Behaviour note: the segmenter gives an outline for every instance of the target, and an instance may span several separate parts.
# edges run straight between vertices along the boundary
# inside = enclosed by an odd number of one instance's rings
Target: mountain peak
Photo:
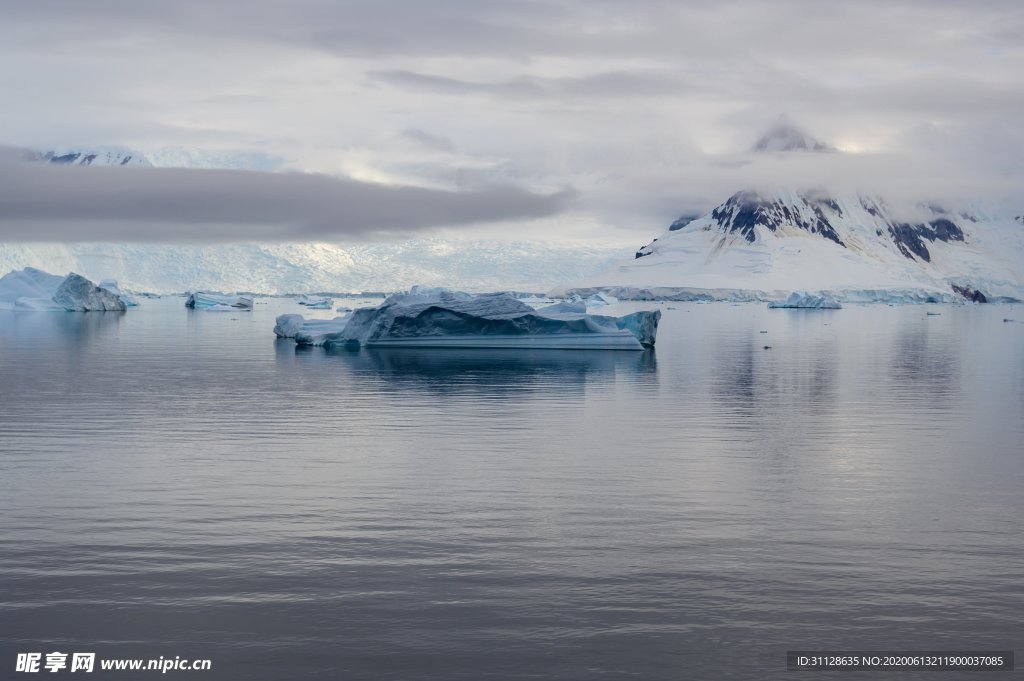
[[[752,148],[752,152],[784,152],[797,151],[820,152],[833,152],[835,148],[814,138],[804,131],[785,121],[780,121],[771,128],[759,138]]]
[[[152,165],[148,159],[143,155],[130,149],[118,147],[94,147],[57,150],[51,150],[44,152],[34,152],[29,155],[30,160],[41,161],[57,165],[78,166],[137,166],[148,167]]]

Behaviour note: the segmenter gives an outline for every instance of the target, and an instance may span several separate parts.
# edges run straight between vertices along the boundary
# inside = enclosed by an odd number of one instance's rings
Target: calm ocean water
[[[147,302],[125,314],[0,313],[0,674],[14,676],[16,652],[95,651],[99,657],[209,657],[213,671],[169,673],[194,679],[773,679],[814,676],[785,671],[786,649],[1024,649],[1024,309],[1020,306],[853,307],[838,311],[767,310],[763,305],[666,305],[655,352],[303,351],[271,334],[275,314],[302,310],[290,300],[271,300],[250,313],[190,312],[175,298]]]

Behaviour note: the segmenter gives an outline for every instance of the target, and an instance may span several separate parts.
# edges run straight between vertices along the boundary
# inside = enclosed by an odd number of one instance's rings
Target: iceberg
[[[65,309],[71,311],[125,311],[127,306],[121,298],[107,290],[99,287],[81,275],[71,273],[63,281],[53,296],[53,300]]]
[[[303,305],[311,309],[331,309],[333,302],[331,298],[312,295],[302,295],[297,301],[299,305]]]
[[[242,309],[251,310],[253,306],[253,298],[248,296],[236,296],[197,291],[191,291],[186,294],[186,307],[214,311],[222,311],[232,309]]]
[[[278,338],[294,338],[296,333],[302,329],[305,323],[303,316],[298,314],[284,314],[277,316],[273,331]]]
[[[104,279],[99,282],[98,288],[103,289],[117,296],[129,307],[138,306],[138,301],[133,297],[121,291],[116,280],[112,279]]]
[[[274,333],[280,338],[294,338],[299,344],[316,346],[325,345],[326,336],[344,331],[349,319],[349,315],[344,315],[328,320],[306,320],[302,315],[294,314],[285,314],[277,317],[274,329]]]
[[[278,336],[295,338],[297,344],[360,348],[504,348],[640,350],[654,345],[661,311],[642,311],[619,317],[587,314],[583,302],[558,304],[537,310],[507,294],[498,293],[475,295],[435,288],[415,287],[408,293],[390,296],[378,307],[357,309],[347,316],[329,320],[302,320],[300,315],[281,315],[274,328]]]
[[[53,295],[65,278],[56,275],[52,275],[36,268],[27,267],[22,270],[9,272],[0,279],[0,309],[9,310],[17,309],[36,310],[64,310],[53,301]]]
[[[0,310],[55,311],[124,311],[127,306],[120,296],[96,285],[86,278],[75,273],[62,277],[44,272],[35,268],[29,267],[19,271],[13,271],[0,278]]]
[[[768,304],[769,308],[821,309],[841,309],[841,305],[836,298],[828,294],[815,295],[804,291],[795,291],[784,301],[776,301]]]

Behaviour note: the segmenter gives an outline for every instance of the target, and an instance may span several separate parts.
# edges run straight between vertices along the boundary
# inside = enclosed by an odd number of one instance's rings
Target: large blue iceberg
[[[199,310],[216,311],[222,311],[249,310],[253,309],[253,300],[252,296],[236,295],[228,295],[199,291],[188,291],[186,295],[186,307]]]
[[[640,350],[654,345],[661,311],[641,311],[618,317],[588,314],[583,303],[562,303],[539,309],[535,309],[504,293],[475,295],[445,290],[414,287],[410,293],[393,295],[377,307],[357,309],[347,316],[331,320],[303,320],[299,315],[283,315],[277,318],[275,332],[281,337],[294,337],[298,344],[355,348],[506,348]]]

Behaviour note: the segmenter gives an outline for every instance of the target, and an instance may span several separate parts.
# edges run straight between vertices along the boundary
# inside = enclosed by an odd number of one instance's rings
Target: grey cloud
[[[367,74],[372,80],[398,86],[418,89],[436,93],[457,95],[475,93],[505,95],[519,97],[532,97],[545,95],[546,91],[540,84],[526,79],[502,82],[475,82],[402,70],[390,70],[388,71],[374,71]]]
[[[973,3],[969,8],[960,3],[925,0],[871,0],[845,5],[789,0],[767,3],[750,0],[681,3],[668,0],[553,0],[546,2],[446,0],[381,3],[374,0],[353,0],[341,3],[318,0],[294,0],[286,4],[270,0],[249,0],[244,3],[179,0],[169,3],[141,3],[131,0],[53,0],[45,3],[15,3],[5,9],[6,24],[51,35],[56,47],[93,43],[109,45],[114,36],[126,38],[181,36],[200,39],[304,45],[341,55],[470,55],[661,55],[716,56],[762,49],[773,54],[796,55],[811,51],[825,58],[838,53],[908,52],[947,39],[924,19],[960,27],[959,42],[1004,35],[1008,26],[1019,25],[1019,4],[1012,0]],[[969,25],[956,20],[966,15],[981,18]],[[22,31],[21,40],[32,39]]]
[[[310,174],[173,168],[63,167],[25,161],[23,150],[5,149],[0,156],[0,239],[8,241],[90,241],[101,240],[150,241],[321,240],[409,233],[435,227],[452,227],[499,221],[524,221],[553,215],[565,210],[574,194],[570,189],[551,194],[538,194],[507,186],[459,192],[366,183],[349,179]]]
[[[696,86],[674,73],[616,72],[601,72],[579,77],[564,77],[556,78],[523,76],[508,80],[491,82],[471,81],[404,70],[369,71],[368,76],[373,81],[439,94],[457,95],[476,94],[527,99],[569,97],[585,97],[606,98],[612,95],[619,97],[673,97],[685,92],[691,95],[697,90]]]
[[[450,152],[455,150],[455,146],[452,140],[442,135],[434,134],[419,128],[407,128],[400,133],[402,137],[416,142],[426,148],[438,151]]]

